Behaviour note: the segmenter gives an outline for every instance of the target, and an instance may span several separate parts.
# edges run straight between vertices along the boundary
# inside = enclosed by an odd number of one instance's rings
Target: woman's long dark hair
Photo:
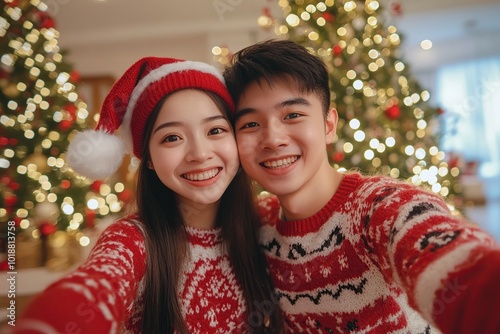
[[[137,203],[139,216],[144,226],[147,258],[142,326],[142,333],[189,333],[181,312],[177,290],[187,245],[187,239],[182,215],[178,207],[175,193],[163,184],[154,171],[148,168],[148,161],[150,160],[149,141],[154,123],[166,96],[154,109],[149,117],[144,134],[141,163],[138,171],[137,190]],[[278,305],[275,301],[272,285],[266,269],[266,262],[258,243],[259,218],[256,212],[250,181],[246,174],[241,171],[235,177],[222,196],[216,218],[222,229],[222,235],[230,260],[246,301],[248,320],[246,329],[252,333],[283,333],[283,318]],[[206,92],[224,113],[228,118],[228,108],[218,96],[212,93]]]

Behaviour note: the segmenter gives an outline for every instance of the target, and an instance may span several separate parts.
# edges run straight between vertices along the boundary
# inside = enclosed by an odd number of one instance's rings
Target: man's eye
[[[258,123],[256,122],[251,122],[244,124],[241,128],[241,129],[248,128],[252,128],[258,126]]]
[[[299,113],[292,113],[288,114],[285,118],[286,119],[292,119],[297,118],[301,116]]]

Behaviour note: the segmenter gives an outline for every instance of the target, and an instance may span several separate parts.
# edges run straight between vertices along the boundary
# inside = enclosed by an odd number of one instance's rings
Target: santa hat
[[[223,77],[215,67],[205,63],[168,58],[152,57],[146,57],[133,64],[114,85],[106,97],[102,106],[98,125],[95,130],[89,130],[77,133],[69,145],[67,155],[67,160],[70,167],[79,174],[94,179],[102,179],[114,174],[120,165],[125,154],[132,153],[140,159],[146,121],[157,103],[166,95],[184,89],[199,89],[212,92],[222,98],[231,110],[234,110],[234,105],[229,93],[226,88]]]

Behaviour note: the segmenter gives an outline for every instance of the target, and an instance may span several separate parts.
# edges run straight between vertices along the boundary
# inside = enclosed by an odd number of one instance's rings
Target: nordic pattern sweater
[[[103,232],[86,262],[75,271],[52,285],[31,304],[24,314],[16,332],[28,333],[141,333],[142,320],[144,277],[146,265],[146,255],[143,235],[137,225],[125,218],[114,223]],[[199,230],[186,227],[189,255],[184,266],[178,290],[181,310],[190,333],[225,333],[240,332],[246,322],[246,308],[241,288],[236,279],[222,242],[221,229]],[[166,317],[158,313],[158,317]]]
[[[366,177],[354,173],[345,175],[337,191],[328,203],[316,214],[306,219],[295,221],[282,221],[279,203],[275,196],[260,197],[259,205],[263,219],[261,241],[276,290],[276,302],[282,307],[290,333],[439,333],[436,328],[445,333],[500,333],[500,319],[496,313],[500,308],[500,250],[492,238],[472,224],[451,215],[445,202],[439,196],[403,182],[380,176]]]

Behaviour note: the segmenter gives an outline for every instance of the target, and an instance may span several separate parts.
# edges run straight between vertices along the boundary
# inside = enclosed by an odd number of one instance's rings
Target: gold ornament
[[[42,246],[42,241],[38,238],[33,237],[32,234],[33,229],[27,230],[20,233],[16,237],[16,269],[30,268],[42,266],[43,265]]]
[[[19,91],[15,83],[9,83],[11,84],[7,84],[3,90],[3,92],[6,96],[10,98],[14,98],[18,96],[20,92]]]
[[[37,171],[43,174],[50,171],[50,166],[48,166],[47,161],[47,157],[40,152],[40,150],[36,150],[33,154],[30,155],[25,159],[23,164],[26,166],[30,165],[28,164],[33,164],[37,166]]]
[[[47,260],[45,265],[48,270],[55,271],[63,271],[69,269],[81,260],[81,247],[76,239],[75,233],[62,231],[57,231],[47,237]]]

